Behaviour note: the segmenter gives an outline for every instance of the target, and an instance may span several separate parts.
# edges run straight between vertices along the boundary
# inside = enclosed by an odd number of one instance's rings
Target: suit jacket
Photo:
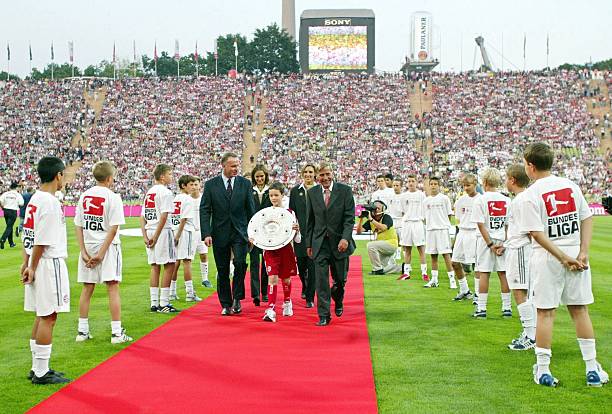
[[[345,184],[334,182],[330,198],[329,207],[325,207],[322,186],[317,184],[308,191],[308,211],[306,241],[306,248],[311,247],[313,250],[313,258],[316,258],[326,236],[329,237],[333,254],[335,258],[339,259],[344,258],[352,254],[355,249],[355,244],[352,238],[352,234],[355,221],[355,204],[351,188]],[[341,239],[347,240],[349,244],[348,248],[343,254],[336,249]]]
[[[290,192],[289,208],[295,212],[298,222],[302,234],[306,234],[308,213],[307,206],[307,198],[306,189],[300,185],[293,187]],[[296,257],[307,257],[305,239],[304,237],[300,243],[293,242]]]
[[[255,209],[252,194],[252,187],[250,181],[243,177],[235,176],[231,199],[228,195],[221,175],[206,181],[200,207],[201,236],[203,241],[205,237],[212,236],[214,243],[219,246],[226,246],[231,244],[232,228],[248,243],[248,236],[247,232],[248,222],[255,213]]]
[[[270,207],[273,205],[272,204],[269,198],[269,190],[264,191],[261,202],[259,201],[259,197],[258,193],[254,187],[252,190],[255,212],[257,212],[264,208]]]

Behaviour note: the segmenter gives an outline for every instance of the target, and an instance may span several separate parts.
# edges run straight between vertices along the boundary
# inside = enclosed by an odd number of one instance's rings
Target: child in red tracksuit
[[[277,250],[264,250],[263,255],[266,266],[269,279],[268,306],[263,317],[263,321],[276,322],[276,316],[275,305],[279,278],[282,284],[284,298],[283,307],[283,316],[293,316],[292,302],[290,297],[291,293],[291,277],[297,275],[297,266],[294,251],[291,243]],[[279,182],[274,182],[269,188],[269,197],[273,207],[282,207],[282,202],[284,191],[284,185]],[[296,219],[292,229],[297,231],[293,241],[300,243],[301,239],[298,223]],[[295,220],[295,213],[289,210],[294,217]]]

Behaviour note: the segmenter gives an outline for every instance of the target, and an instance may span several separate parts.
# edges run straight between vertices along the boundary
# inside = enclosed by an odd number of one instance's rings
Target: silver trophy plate
[[[295,220],[291,212],[284,208],[278,207],[269,207],[261,210],[252,217],[248,225],[248,237],[253,240],[253,244],[257,247],[264,250],[276,250],[281,248],[290,243],[295,236],[296,231],[292,229]]]

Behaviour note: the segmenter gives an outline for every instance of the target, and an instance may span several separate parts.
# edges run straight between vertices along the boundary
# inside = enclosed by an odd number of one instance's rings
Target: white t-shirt
[[[64,193],[61,191],[59,190],[55,192],[55,197],[61,202],[63,201],[64,197]]]
[[[510,199],[499,192],[486,192],[475,201],[472,214],[472,221],[475,223],[483,223],[488,231],[490,238],[498,240],[506,240],[506,232],[505,228],[507,224],[507,217]],[[477,236],[482,237],[479,231]]]
[[[14,190],[10,190],[0,195],[0,204],[2,207],[4,209],[17,211],[24,204],[24,200],[21,194]]]
[[[480,193],[476,193],[476,195],[472,197],[466,194],[463,195],[457,199],[454,205],[455,216],[459,221],[458,229],[471,230],[477,229],[477,224],[472,221],[472,213],[475,201],[480,197]]]
[[[192,198],[194,205],[194,226],[196,231],[198,232],[201,230],[200,223],[200,205],[202,196],[201,193],[199,197],[195,199]]]
[[[125,220],[122,200],[120,196],[108,188],[100,186],[94,186],[83,193],[80,197],[77,205],[74,220],[75,225],[83,228],[84,243],[89,244],[99,244],[104,242],[111,227],[125,224]],[[117,232],[113,240],[112,244],[120,244],[119,232]]]
[[[425,193],[419,190],[412,192],[408,191],[404,193],[404,212],[403,221],[422,221],[424,218],[423,207],[423,203],[426,197]]]
[[[526,191],[523,191],[514,197],[511,202],[508,214],[508,222],[507,239],[505,243],[505,247],[517,249],[531,243],[531,241],[528,232],[520,231],[519,225],[522,220],[522,211],[526,198]]]
[[[387,206],[389,206],[391,198],[392,198],[394,194],[394,190],[391,188],[386,188],[382,190],[377,190],[373,192],[370,198],[370,202],[373,202],[377,200],[383,201]]]
[[[52,195],[43,191],[37,191],[32,197],[26,209],[22,237],[24,248],[28,255],[32,254],[33,245],[41,245],[46,246],[42,256],[44,258],[67,258],[67,241],[65,220],[60,202]]]
[[[452,215],[452,209],[449,197],[441,193],[440,193],[435,196],[430,196],[426,197],[423,203],[423,208],[426,225],[426,230],[436,230],[449,229],[451,225],[449,219],[449,215]]]
[[[195,208],[193,196],[192,198],[189,194],[181,193],[176,195],[173,202],[174,206],[174,209],[171,215],[170,219],[173,230],[178,230],[181,219],[187,219],[183,230],[193,232],[195,229],[194,218]]]
[[[156,230],[162,213],[166,213],[170,214],[174,211],[173,196],[172,192],[166,187],[157,183],[147,192],[145,196],[141,215],[144,217],[146,222],[145,227],[146,230]],[[163,229],[171,229],[171,221],[169,216]]]
[[[584,197],[578,186],[568,179],[551,175],[537,180],[525,191],[525,201],[522,205],[519,228],[521,232],[538,231],[543,231],[556,246],[580,246],[580,222],[592,216],[592,214]],[[534,247],[540,247],[534,240]]]
[[[389,201],[387,213],[391,216],[394,220],[402,218],[404,213],[405,199],[405,193],[396,194],[395,191]]]

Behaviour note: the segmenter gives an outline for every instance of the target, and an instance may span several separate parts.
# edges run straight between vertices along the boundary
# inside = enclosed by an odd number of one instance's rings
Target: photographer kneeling
[[[375,241],[371,241],[367,245],[368,254],[372,265],[372,270],[371,274],[380,275],[397,271],[397,266],[394,260],[395,253],[398,246],[397,235],[393,224],[393,220],[391,216],[385,213],[387,207],[385,203],[379,200],[375,200],[371,205],[366,206],[359,219],[356,230],[356,234],[361,234],[363,230],[368,230],[373,232],[377,236]]]

